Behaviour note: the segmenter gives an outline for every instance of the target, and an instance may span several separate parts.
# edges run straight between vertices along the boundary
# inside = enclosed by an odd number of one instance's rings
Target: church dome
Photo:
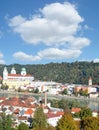
[[[26,70],[27,69],[23,68],[21,70],[21,75],[26,75]]]
[[[24,68],[22,68],[22,71],[26,71],[26,69]]]

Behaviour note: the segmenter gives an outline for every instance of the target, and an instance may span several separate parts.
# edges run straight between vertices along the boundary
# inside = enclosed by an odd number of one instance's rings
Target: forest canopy
[[[99,63],[89,62],[76,62],[78,61],[70,63],[65,62],[59,63],[40,64],[35,65],[33,64],[22,65],[18,64],[4,65],[0,65],[0,74],[2,77],[3,70],[5,66],[7,67],[8,71],[9,72],[10,72],[12,67],[14,67],[15,68],[17,73],[19,74],[21,70],[21,68],[25,67],[27,71],[27,73],[32,75],[32,77],[33,75],[35,80],[49,81],[53,81],[61,83],[66,83],[83,84],[88,84],[88,80],[90,76],[91,76],[93,80],[93,84],[99,84]]]

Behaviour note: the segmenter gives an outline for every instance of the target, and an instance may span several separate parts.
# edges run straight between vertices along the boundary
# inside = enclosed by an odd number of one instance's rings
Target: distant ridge
[[[8,69],[8,71],[10,71],[12,67],[16,67],[15,68],[18,74],[19,72],[20,74],[20,71],[22,67],[26,68],[28,74],[29,74],[33,75],[35,80],[52,81],[60,82],[62,83],[66,83],[83,84],[88,84],[88,80],[90,76],[91,76],[93,80],[93,84],[99,84],[99,63],[89,62],[85,61],[81,62],[75,61],[77,62],[67,63],[68,62],[56,63],[40,64],[35,65],[35,64],[20,65],[20,64],[3,65],[0,65],[0,74],[2,77],[3,70],[6,65]]]

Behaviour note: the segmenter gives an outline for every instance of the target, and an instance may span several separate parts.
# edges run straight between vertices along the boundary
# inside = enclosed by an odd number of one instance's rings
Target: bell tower
[[[7,80],[8,78],[8,74],[7,67],[4,67],[3,76],[3,80]]]
[[[22,68],[21,73],[21,75],[25,76],[26,74],[26,69],[24,68]]]
[[[16,74],[16,71],[14,67],[12,67],[11,72],[11,74]]]
[[[89,77],[88,84],[90,86],[92,86],[92,77]]]

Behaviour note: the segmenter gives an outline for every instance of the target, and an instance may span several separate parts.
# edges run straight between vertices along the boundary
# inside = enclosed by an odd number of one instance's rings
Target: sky
[[[0,64],[8,64],[6,65],[13,64],[46,64],[52,62],[58,63],[65,62],[86,61],[90,61],[99,62],[99,6],[99,0],[1,0],[0,3]]]

